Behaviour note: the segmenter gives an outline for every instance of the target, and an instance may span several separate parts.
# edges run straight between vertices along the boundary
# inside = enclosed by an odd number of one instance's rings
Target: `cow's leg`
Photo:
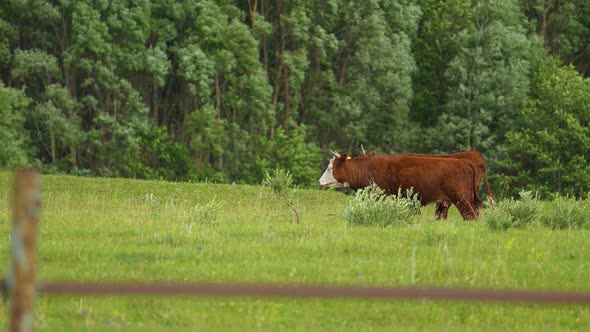
[[[455,204],[456,208],[457,207],[461,214],[464,220],[473,220],[479,217],[479,211],[473,199],[470,201],[464,198],[460,198]]]
[[[437,220],[443,219],[446,220],[448,216],[448,210],[450,206],[448,202],[444,201],[440,201],[442,202],[437,202],[435,211],[435,215]]]
[[[440,220],[442,217],[442,215],[441,215],[443,207],[442,206],[443,203],[441,202],[437,202],[436,205],[435,210],[435,214],[436,220]]]
[[[451,205],[449,202],[444,202],[444,210],[442,212],[442,217],[445,221],[448,217],[448,212]]]

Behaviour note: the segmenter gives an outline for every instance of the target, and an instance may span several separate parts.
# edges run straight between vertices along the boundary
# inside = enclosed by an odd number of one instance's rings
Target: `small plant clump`
[[[214,199],[204,204],[199,204],[194,207],[190,212],[189,217],[191,222],[202,224],[206,224],[213,225],[217,224],[218,212],[223,208],[223,203],[217,201]]]
[[[408,223],[411,217],[419,213],[420,202],[413,190],[408,190],[404,196],[399,189],[397,195],[386,196],[383,190],[374,185],[360,190],[359,190],[349,203],[348,207],[345,209],[346,221],[347,226],[362,226],[377,225],[383,227]]]
[[[590,228],[590,211],[587,206],[587,205],[573,198],[569,197],[558,196],[552,204],[552,208],[544,213],[541,219],[542,224],[553,229],[575,229]]]
[[[496,231],[501,231],[510,228],[523,228],[531,225],[539,218],[541,205],[537,195],[529,191],[521,191],[519,194],[519,199],[504,200],[497,206],[488,210],[485,214],[484,219],[489,229]]]
[[[295,218],[296,223],[299,223],[299,213],[293,202],[292,191],[293,180],[291,175],[289,171],[285,171],[280,169],[275,169],[272,173],[267,172],[262,184],[271,188],[276,197],[293,211]]]
[[[158,214],[160,213],[162,209],[162,205],[160,201],[153,193],[146,194],[145,201],[150,208],[151,213],[154,214]]]

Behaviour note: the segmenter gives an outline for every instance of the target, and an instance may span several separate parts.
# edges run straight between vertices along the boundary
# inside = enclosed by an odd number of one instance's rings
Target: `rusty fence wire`
[[[425,287],[370,287],[348,286],[308,285],[254,284],[205,283],[101,283],[78,282],[39,282],[36,290],[43,295],[85,295],[108,296],[151,295],[192,296],[267,297],[318,298],[397,299],[461,300],[466,301],[531,303],[590,305],[590,292],[573,292],[513,290],[475,289]],[[5,284],[0,284],[3,290]]]

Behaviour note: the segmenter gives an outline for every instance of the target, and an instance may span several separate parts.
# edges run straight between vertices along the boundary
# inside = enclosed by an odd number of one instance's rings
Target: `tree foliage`
[[[526,188],[544,193],[561,193],[584,198],[590,189],[590,79],[584,79],[571,67],[560,66],[558,60],[548,60],[541,64],[532,79],[531,98],[522,110],[518,127],[508,133],[507,138],[505,156],[500,164],[504,168],[503,185],[511,191]]]
[[[511,121],[524,103],[528,93],[530,58],[534,44],[527,36],[521,24],[522,20],[516,1],[500,0],[490,0],[478,3],[472,10],[473,24],[456,35],[456,42],[460,45],[455,58],[451,60],[445,75],[449,84],[446,103],[446,112],[440,116],[433,135],[432,147],[438,151],[459,150],[479,150],[493,155],[495,148],[502,140],[505,134],[511,127]]]
[[[297,185],[313,185],[325,162],[327,148],[355,152],[360,145],[385,153],[409,152],[442,153],[475,148],[485,154],[495,182],[512,193],[529,186],[544,193],[555,190],[580,196],[588,189],[586,137],[588,124],[585,76],[590,72],[590,7],[587,1],[487,0],[336,0],[316,1],[146,0],[76,1],[24,0],[0,2],[0,139],[0,169],[33,162],[48,171],[91,175],[259,183],[269,169],[287,169]],[[535,161],[524,158],[535,150]],[[544,128],[546,134],[537,133],[535,128]]]

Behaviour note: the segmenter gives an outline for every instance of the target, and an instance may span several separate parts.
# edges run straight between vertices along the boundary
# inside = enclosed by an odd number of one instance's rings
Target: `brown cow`
[[[467,163],[472,167],[475,173],[474,183],[476,190],[479,195],[479,190],[482,176],[481,165],[468,158],[451,158],[446,155],[437,155],[415,154],[398,154],[398,156],[406,156],[422,158],[437,158],[458,159],[462,160]],[[448,217],[448,211],[453,202],[443,200],[436,202],[435,215],[436,219],[438,220],[442,219],[446,220]],[[362,152],[363,154],[369,157],[377,155],[373,152],[366,154],[363,147],[361,146]],[[485,159],[478,153],[483,161],[485,171]],[[494,204],[493,197],[494,196],[490,196],[491,203]],[[460,155],[464,153],[456,153],[455,155]],[[466,155],[470,152],[465,152]],[[487,175],[486,177],[486,184],[487,182]]]
[[[460,152],[448,154],[436,154],[432,155],[424,154],[403,154],[410,156],[416,156],[436,158],[448,158],[468,160],[474,163],[477,167],[479,171],[478,176],[476,180],[476,188],[478,193],[481,185],[481,175],[483,174],[484,183],[486,188],[486,192],[491,205],[495,205],[495,198],[491,191],[488,181],[487,172],[487,164],[485,159],[482,154],[475,150],[470,151]]]
[[[479,193],[481,183],[482,173],[488,197],[491,206],[495,206],[495,198],[491,191],[488,181],[487,172],[487,164],[485,158],[478,151],[472,150],[473,151],[468,151],[449,154],[436,154],[432,155],[426,154],[420,154],[408,153],[399,155],[409,156],[435,158],[450,158],[468,160],[476,165],[476,176],[475,180],[477,193]],[[448,214],[448,210],[450,206],[449,202],[437,202],[435,213],[437,219],[447,219]],[[367,154],[361,144],[361,156],[371,156],[375,155],[375,151]]]
[[[319,185],[335,187],[349,186],[355,190],[375,184],[385,191],[387,195],[396,194],[400,188],[403,192],[411,188],[418,193],[420,201],[424,205],[433,202],[450,202],[458,208],[464,219],[469,220],[477,218],[479,214],[480,201],[475,190],[474,180],[476,172],[474,164],[466,160],[404,156],[397,155],[389,156],[376,156],[351,158],[345,154],[341,155],[333,152],[334,156],[319,181]]]

